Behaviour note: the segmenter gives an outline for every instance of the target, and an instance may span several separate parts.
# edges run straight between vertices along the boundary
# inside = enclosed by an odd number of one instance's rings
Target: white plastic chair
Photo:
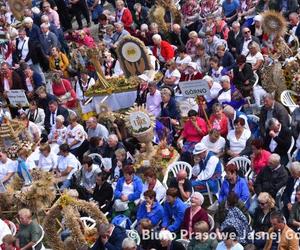
[[[295,143],[295,140],[293,136],[291,139],[291,144],[289,149],[287,153],[289,161],[289,165],[292,161],[292,151],[294,147]]]
[[[164,186],[167,188],[167,183],[170,171],[175,178],[177,174],[180,170],[185,170],[189,176],[186,178],[191,179],[192,175],[192,166],[189,164],[185,162],[181,161],[177,161],[168,166],[167,170],[164,176],[163,181]]]
[[[82,223],[83,221],[84,226],[88,229],[92,229],[96,227],[96,223],[97,224],[95,220],[89,217],[81,217],[80,219]]]
[[[187,249],[190,242],[189,240],[183,239],[177,239],[176,241],[181,243],[184,247],[186,249]]]
[[[215,224],[213,216],[212,217],[209,213],[208,216],[208,220],[210,228],[210,232],[213,231],[213,230],[215,226]]]
[[[42,244],[41,249],[41,250],[45,250],[45,248],[43,244],[41,243],[44,237],[45,233],[44,230],[40,224],[39,226],[40,228],[42,233],[40,239],[32,246],[32,250],[35,250],[37,245],[41,244],[40,243]]]
[[[242,156],[240,157],[236,157],[232,159],[227,163],[229,164],[233,164],[237,165],[238,169],[240,169],[246,178],[250,173],[251,171],[251,161],[247,158]]]
[[[257,86],[259,81],[259,77],[256,72],[252,73],[254,74],[255,82],[254,81],[253,87]]]
[[[15,236],[17,232],[17,229],[15,224],[11,221],[7,221],[9,227],[13,236]]]
[[[294,101],[292,97],[293,95],[295,96],[299,96],[299,94],[298,94],[294,91],[290,90],[286,90],[282,92],[280,97],[281,103],[285,106],[289,108],[291,114],[293,112],[295,108],[299,107]]]
[[[135,230],[126,230],[127,237],[133,240],[134,240],[138,247],[140,245],[141,241],[141,239],[137,231]]]
[[[284,187],[280,188],[276,195],[276,204],[280,211],[282,209],[284,205],[282,200],[281,199],[283,194],[286,187],[287,186],[282,186]]]

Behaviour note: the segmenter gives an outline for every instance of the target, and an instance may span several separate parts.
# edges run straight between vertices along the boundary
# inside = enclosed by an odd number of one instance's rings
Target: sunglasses
[[[245,34],[251,33],[250,29],[249,31],[244,31],[244,35]]]

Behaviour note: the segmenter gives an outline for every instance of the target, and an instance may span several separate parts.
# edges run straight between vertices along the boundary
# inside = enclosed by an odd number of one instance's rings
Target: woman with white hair
[[[220,81],[222,88],[219,92],[217,98],[218,102],[222,104],[223,105],[229,105],[236,109],[240,108],[245,102],[245,101],[242,95],[238,89],[233,85],[235,84],[231,84],[229,76],[226,75],[221,77]]]
[[[189,233],[187,234],[191,236],[194,232],[194,226],[196,222],[200,221],[204,221],[208,223],[208,215],[206,210],[201,207],[204,201],[204,198],[202,194],[198,192],[196,192],[191,195],[191,206],[185,210],[184,218],[183,221],[182,226],[182,230],[184,230]]]
[[[55,126],[52,126],[50,133],[48,136],[48,142],[51,143],[56,143],[59,145],[63,144],[65,141],[66,135],[66,131],[67,129],[64,125],[65,120],[63,116],[61,115],[57,115],[56,120]]]
[[[170,231],[166,230],[161,230],[159,234],[160,244],[161,247],[158,249],[176,250],[185,250],[185,247],[179,242],[175,240],[176,235],[173,235]]]
[[[195,59],[196,53],[196,49],[199,44],[202,44],[202,39],[198,37],[198,35],[196,31],[191,31],[189,34],[189,39],[186,44],[186,50],[187,54],[191,56],[193,60],[194,57]]]
[[[162,63],[165,63],[173,59],[174,57],[174,50],[171,44],[166,41],[162,40],[161,36],[158,34],[156,34],[152,36],[153,44],[154,42],[153,52],[154,56]]]
[[[69,115],[70,124],[67,128],[66,135],[66,141],[70,148],[70,152],[74,154],[76,156],[80,158],[82,157],[82,156],[86,151],[88,147],[87,138],[87,134],[84,129],[82,125],[78,123],[78,118],[77,114],[73,113]]]
[[[122,250],[136,250],[137,248],[137,246],[134,240],[130,238],[125,238],[122,243]]]

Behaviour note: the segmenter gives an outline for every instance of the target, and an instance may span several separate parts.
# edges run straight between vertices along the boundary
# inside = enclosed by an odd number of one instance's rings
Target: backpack
[[[121,214],[122,215],[118,215],[113,218],[112,223],[113,224],[117,226],[119,226],[126,229],[130,229],[130,228],[132,224],[131,220],[126,216]]]

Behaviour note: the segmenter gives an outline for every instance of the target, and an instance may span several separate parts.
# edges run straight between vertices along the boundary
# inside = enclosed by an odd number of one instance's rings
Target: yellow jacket
[[[285,226],[281,234],[280,235],[280,241],[278,246],[278,250],[299,250],[299,241],[296,233],[290,228],[286,225]],[[270,236],[265,245],[264,250],[270,250],[272,246],[272,240]],[[273,227],[271,227],[268,232],[269,237],[274,231]]]
[[[67,70],[70,63],[67,57],[64,53],[60,52],[59,53],[59,67],[62,72],[63,70],[64,77],[67,77],[67,79],[69,75]],[[55,60],[54,56],[51,55],[49,58],[49,66],[50,70],[55,70],[57,69],[55,65]]]

